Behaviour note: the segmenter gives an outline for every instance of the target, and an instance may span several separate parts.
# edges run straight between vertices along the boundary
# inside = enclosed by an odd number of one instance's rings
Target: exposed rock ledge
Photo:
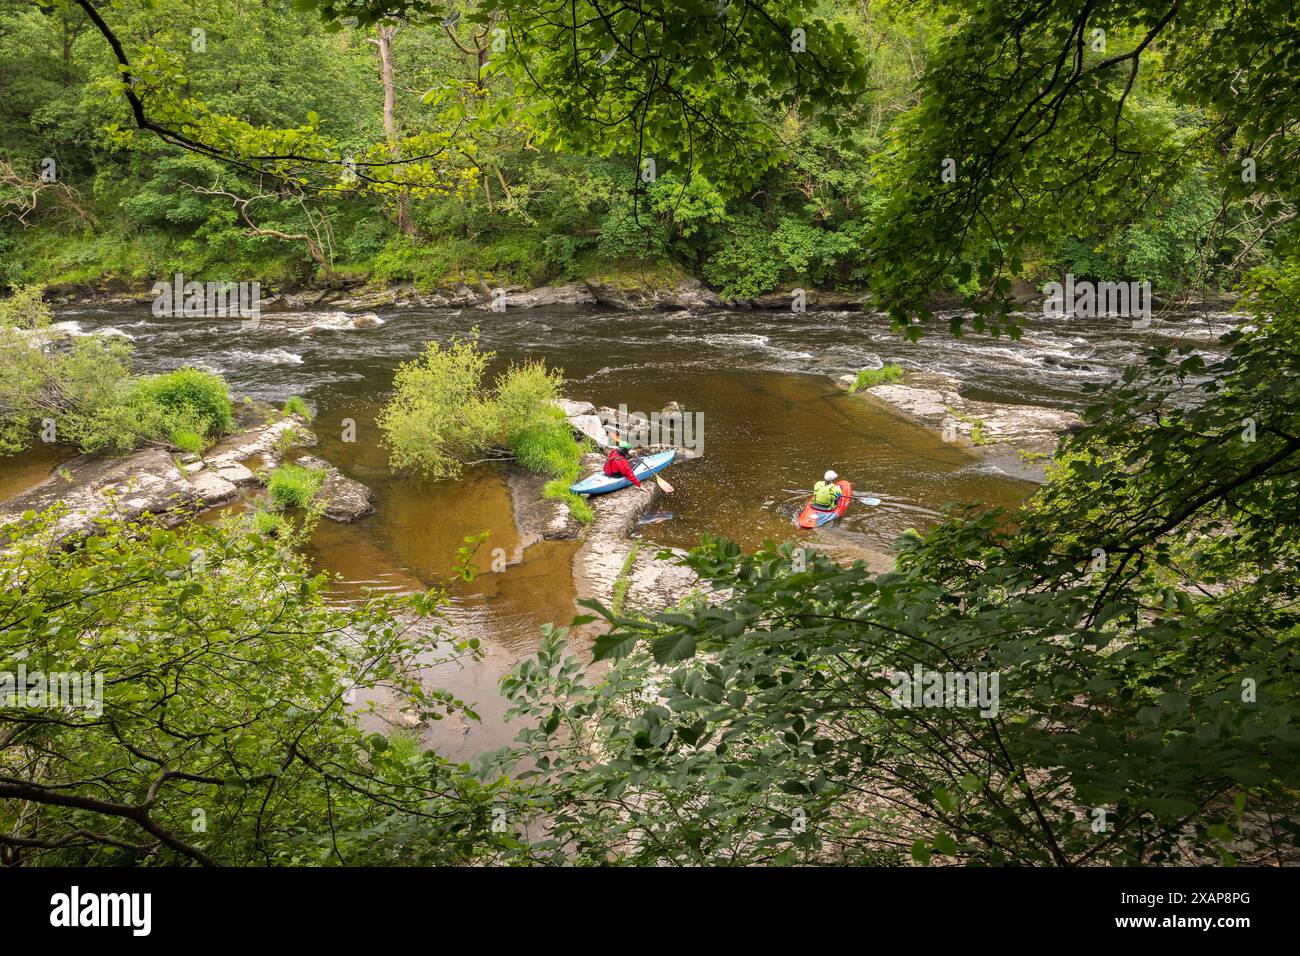
[[[935,431],[951,436],[1010,476],[1041,483],[1046,480],[1042,458],[1025,459],[1021,452],[1036,456],[1052,456],[1062,434],[1079,426],[1082,420],[1075,412],[1038,406],[1005,404],[966,399],[959,392],[961,382],[947,374],[930,372],[907,372],[902,382],[880,384],[857,393]],[[846,389],[853,385],[856,375],[842,375],[838,383]],[[983,444],[976,444],[971,438],[978,423]]]
[[[587,529],[582,544],[574,558],[575,587],[579,598],[596,598],[609,607],[613,600],[615,586],[629,554],[636,545],[630,535],[636,523],[663,495],[654,481],[646,481],[641,488],[631,487],[589,499],[595,513],[595,519]],[[679,601],[695,587],[696,578],[693,572],[670,561],[655,559],[660,546],[642,545],[629,572],[629,585],[625,595],[623,610],[655,613]],[[603,459],[597,452],[584,457],[584,471],[598,470]]]
[[[324,503],[323,515],[329,519],[344,523],[350,523],[374,512],[374,494],[368,487],[343,475],[336,467],[325,461],[310,455],[301,455],[296,458],[296,464],[326,471],[326,478],[316,498]]]
[[[609,607],[613,600],[614,590],[628,555],[637,544],[632,537],[636,521],[664,496],[654,481],[644,481],[642,488],[629,487],[612,493],[587,498],[596,516],[590,525],[584,525],[572,516],[566,503],[542,498],[542,489],[547,479],[513,467],[506,473],[517,528],[526,545],[537,540],[581,540],[573,565],[576,594],[579,599],[596,598]],[[622,609],[654,613],[682,599],[695,585],[695,575],[687,569],[655,559],[659,546],[642,544],[629,574],[629,584]],[[584,456],[582,466],[584,475],[599,471],[604,455],[595,451]]]
[[[650,424],[646,418],[634,412],[628,412],[628,421],[620,423],[619,412],[606,406],[598,407],[589,402],[575,401],[561,398],[554,403],[564,413],[570,425],[578,435],[589,439],[600,449],[611,447],[610,430],[628,426],[628,422]],[[638,443],[638,450],[642,453],[652,453],[673,448],[677,453],[676,462],[700,457],[696,449],[674,444]],[[670,402],[659,414],[682,413],[680,406],[675,402]],[[669,427],[665,420],[660,421],[661,432]]]
[[[40,484],[0,504],[0,523],[15,520],[26,510],[41,511],[60,503],[68,509],[54,528],[57,539],[86,535],[92,530],[96,518],[110,515],[129,522],[149,514],[158,517],[165,526],[173,526],[200,511],[224,504],[238,496],[241,488],[257,484],[256,475],[243,462],[259,457],[268,467],[275,464],[286,433],[292,430],[292,445],[315,444],[315,439],[301,418],[292,415],[258,423],[270,406],[256,405],[240,407],[238,424],[242,430],[221,440],[201,460],[196,456],[180,457],[159,448],[144,449],[114,459],[83,455],[66,462]],[[321,491],[326,503],[325,516],[348,522],[370,511],[370,490],[341,476],[332,466],[313,458],[332,473]],[[362,498],[369,510],[357,511]]]

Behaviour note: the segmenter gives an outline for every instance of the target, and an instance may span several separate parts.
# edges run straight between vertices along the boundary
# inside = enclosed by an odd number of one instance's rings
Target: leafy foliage
[[[454,477],[471,457],[494,448],[508,448],[523,466],[537,473],[571,478],[576,475],[581,449],[561,411],[555,406],[564,375],[536,360],[512,366],[499,376],[489,392],[482,379],[495,354],[478,349],[476,337],[468,340],[454,339],[445,345],[430,341],[422,358],[401,365],[394,378],[394,396],[377,419],[390,451],[390,464],[435,479]]]
[[[299,533],[270,538],[235,525],[191,524],[177,530],[107,522],[70,548],[49,535],[58,513],[23,516],[2,529],[9,546],[0,556],[0,642],[8,671],[21,661],[28,673],[99,675],[98,699],[77,699],[67,708],[30,698],[0,710],[0,746],[6,769],[0,788],[0,854],[7,865],[460,863],[492,852],[502,842],[490,830],[489,805],[503,783],[481,784],[428,752],[415,753],[362,731],[348,711],[367,708],[381,684],[416,717],[440,717],[463,709],[451,695],[423,691],[410,668],[417,654],[426,662],[440,626],[443,590],[340,608],[324,600],[325,578],[311,574],[295,547]],[[475,653],[471,643],[451,641],[440,660]]]
[[[233,426],[233,406],[226,383],[217,374],[194,368],[183,368],[167,373],[139,377],[132,383],[131,392],[127,400],[131,404],[156,406],[164,417],[194,420],[204,437],[221,436]]]
[[[905,536],[895,570],[881,574],[775,544],[746,555],[730,542],[706,539],[686,560],[707,592],[647,621],[597,609],[612,626],[595,642],[596,657],[617,661],[599,680],[587,677],[557,634],[504,684],[519,712],[535,721],[505,763],[541,749],[549,755],[530,779],[554,827],[550,846],[556,854],[633,863],[928,862],[939,856],[975,863],[1118,864],[1262,860],[1293,854],[1300,837],[1295,821],[1300,729],[1297,477],[1300,454],[1300,267],[1259,279],[1257,329],[1230,333],[1228,358],[1211,366],[1189,349],[1156,351],[1098,396],[1084,431],[1069,439],[1045,490],[1014,515],[965,508],[927,535]],[[928,698],[900,705],[896,675],[996,675],[992,696],[978,707]]]
[[[1243,49],[1279,50],[1280,39],[1295,28],[1296,11],[1281,3],[1264,3],[1230,17],[1213,3],[1049,3],[1036,6],[970,0],[952,12],[952,29],[938,44],[926,66],[920,101],[890,133],[885,176],[894,188],[868,240],[872,287],[900,327],[929,314],[926,300],[936,286],[950,280],[978,310],[974,328],[1000,330],[1012,279],[1023,274],[1034,255],[1083,239],[1095,248],[1119,231],[1118,251],[1128,245],[1125,268],[1184,283],[1190,278],[1161,267],[1196,259],[1195,280],[1203,284],[1201,258],[1216,268],[1239,266],[1251,253],[1227,238],[1240,225],[1213,208],[1248,201],[1273,227],[1289,220],[1294,213],[1294,146],[1281,132],[1295,121],[1294,93],[1278,90],[1279,77],[1294,72],[1294,61],[1280,52],[1252,61]],[[1174,221],[1183,232],[1177,254],[1141,248]],[[1217,85],[1229,76],[1239,77],[1231,103]],[[1205,183],[1213,183],[1219,204],[1204,196]],[[1243,170],[1266,165],[1270,171],[1256,178]]]
[[[457,476],[464,461],[487,445],[497,422],[490,403],[482,393],[482,379],[492,354],[479,351],[475,341],[454,339],[445,345],[430,341],[422,358],[401,364],[394,377],[394,397],[377,418],[393,467],[413,470],[428,478],[436,479]]]

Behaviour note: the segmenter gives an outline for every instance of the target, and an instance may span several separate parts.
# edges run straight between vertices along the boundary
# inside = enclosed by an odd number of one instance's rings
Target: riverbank
[[[749,298],[725,298],[699,279],[678,268],[653,268],[642,271],[628,269],[565,283],[532,285],[513,282],[458,282],[430,287],[407,281],[383,282],[342,280],[332,285],[263,282],[261,286],[261,307],[272,311],[328,308],[350,310],[425,308],[534,309],[581,306],[627,311],[682,310],[713,307],[786,312],[872,311],[874,298],[868,289],[845,290],[783,287]],[[46,290],[46,299],[59,308],[103,307],[151,304],[156,297],[152,287],[119,280],[51,284]],[[1238,297],[1224,293],[1204,295],[1188,302],[1153,300],[1154,309],[1187,312],[1231,309]],[[1021,281],[1012,286],[1011,302],[1017,309],[1040,310],[1048,297],[1043,291]],[[925,305],[934,312],[962,309],[962,295],[952,293],[935,295]]]

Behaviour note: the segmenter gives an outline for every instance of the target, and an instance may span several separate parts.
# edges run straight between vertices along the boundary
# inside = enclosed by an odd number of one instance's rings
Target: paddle
[[[852,492],[850,497],[870,506],[877,506],[881,504],[881,499],[858,492]],[[786,492],[795,492],[794,496],[785,500],[790,501],[812,494],[811,490],[781,489]]]
[[[674,493],[674,487],[663,479],[657,474],[653,474],[652,476],[660,490],[666,494],[670,494]],[[642,459],[638,456],[633,459],[633,472],[635,472],[638,463],[643,463]],[[613,437],[616,442],[623,441],[615,430]]]

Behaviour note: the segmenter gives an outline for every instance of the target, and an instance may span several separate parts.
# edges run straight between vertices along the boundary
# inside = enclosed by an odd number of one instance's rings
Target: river
[[[956,376],[971,399],[1080,408],[1085,402],[1084,384],[1105,382],[1149,344],[1189,344],[1209,359],[1222,351],[1217,340],[1237,319],[1221,312],[1168,315],[1151,330],[1134,330],[1120,320],[1028,316],[1020,340],[949,336],[944,322],[916,343],[908,343],[873,313],[787,313],[726,310],[636,313],[577,309],[520,310],[380,309],[379,323],[355,328],[356,312],[312,311],[266,313],[255,331],[229,320],[154,318],[146,305],[66,309],[56,317],[70,334],[125,334],[133,340],[138,371],[162,371],[190,364],[225,375],[235,393],[278,402],[299,394],[316,409],[317,453],[375,491],[376,513],[350,526],[323,522],[310,548],[316,566],[338,576],[334,593],[343,601],[369,588],[406,591],[445,577],[465,536],[488,531],[488,548],[503,547],[514,561],[504,574],[486,574],[457,590],[451,614],[460,636],[480,636],[488,652],[481,664],[437,667],[429,678],[479,706],[483,725],[445,724],[426,733],[425,740],[452,758],[466,758],[510,739],[494,684],[502,673],[534,648],[542,622],[566,622],[574,614],[573,542],[520,541],[502,467],[474,465],[459,482],[429,483],[390,472],[375,423],[398,363],[421,353],[424,342],[479,330],[481,345],[496,352],[494,372],[528,357],[565,370],[567,397],[651,413],[671,401],[703,416],[704,456],[666,472],[677,491],[663,506],[673,517],[640,529],[649,542],[686,548],[705,531],[730,537],[749,548],[766,539],[793,539],[787,489],[807,488],[830,467],[882,502],[878,508],[853,507],[841,522],[817,532],[816,545],[831,553],[886,559],[893,539],[907,527],[926,527],[949,502],[1015,505],[1034,490],[933,435],[846,393],[834,383],[837,375],[886,362]],[[0,462],[0,499],[41,480],[66,452],[43,447]],[[356,441],[343,442],[343,419],[356,421]]]

